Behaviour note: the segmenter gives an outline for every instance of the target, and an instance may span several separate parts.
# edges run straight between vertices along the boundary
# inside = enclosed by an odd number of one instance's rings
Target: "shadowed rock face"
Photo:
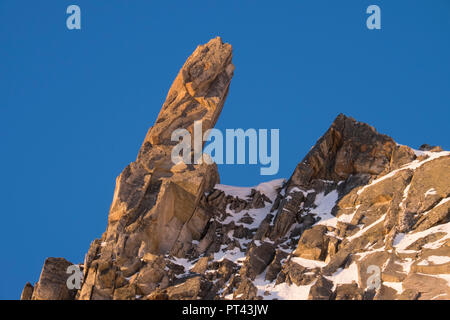
[[[27,282],[22,292],[20,300],[31,300],[33,295],[34,287],[28,282]]]
[[[117,179],[115,192],[108,219],[108,227],[102,239],[102,245],[92,244],[88,257],[86,277],[92,281],[84,285],[79,298],[88,299],[98,295],[102,298],[112,298],[115,287],[114,278],[103,286],[97,284],[99,267],[105,265],[105,269],[131,275],[141,268],[140,259],[146,254],[162,254],[171,253],[177,256],[184,256],[191,248],[193,240],[198,240],[211,215],[199,202],[204,193],[212,189],[219,180],[216,165],[201,164],[195,165],[180,163],[176,165],[171,160],[172,148],[178,141],[171,141],[171,133],[177,129],[187,129],[193,138],[193,122],[201,119],[203,132],[214,127],[225,101],[233,74],[232,49],[229,44],[224,44],[220,38],[216,38],[203,45],[199,46],[188,59],[176,77],[154,126],[150,128],[135,162],[131,163]],[[121,297],[131,291],[122,289]]]
[[[169,252],[178,240],[182,246],[185,237],[191,237],[190,230],[200,226],[188,224],[192,218],[206,219],[206,214],[196,207],[202,194],[213,187],[219,181],[216,165],[190,165],[180,164],[175,166],[171,159],[172,146],[178,142],[171,141],[171,133],[177,129],[187,129],[193,138],[193,122],[201,119],[203,132],[214,126],[223,107],[234,70],[231,45],[222,43],[221,38],[215,38],[206,44],[198,47],[183,66],[169,91],[168,95],[154,126],[150,128],[138,156],[137,161],[129,165],[117,179],[116,190],[109,216],[106,240],[124,244],[125,248],[124,252],[116,252],[120,257],[122,254],[136,256],[140,247],[142,252],[162,253]],[[184,226],[184,233],[179,235]],[[135,234],[139,228],[139,235]]]
[[[303,161],[299,163],[288,183],[289,186],[298,185],[306,187],[315,179],[338,181],[347,179],[350,175],[361,174],[379,175],[408,162],[412,161],[415,157],[413,152],[408,148],[401,146],[397,146],[393,139],[385,135],[379,133],[372,127],[367,124],[359,122],[340,113],[326,133],[318,140],[316,144],[306,156]]]
[[[202,120],[203,133],[214,126],[226,100],[233,71],[231,46],[217,38],[197,48],[181,69],[170,90],[156,122],[149,130],[135,162],[126,167],[117,179],[106,232],[92,243],[84,261],[82,287],[75,291],[67,289],[67,267],[72,264],[63,258],[46,259],[39,281],[34,288],[28,282],[22,293],[22,299],[250,299],[428,299],[450,299],[448,280],[450,269],[450,153],[425,144],[419,151],[398,144],[391,138],[376,131],[373,127],[340,114],[295,170],[289,181],[276,180],[251,188],[240,188],[218,185],[219,179],[216,165],[173,163],[171,133],[176,129],[187,129],[193,137],[193,121]],[[371,285],[373,267],[380,269],[379,285],[375,290]]]
[[[28,282],[23,292],[24,299],[30,299],[30,292],[31,294],[31,300],[69,300],[74,299],[76,292],[75,290],[69,290],[66,284],[68,277],[67,268],[73,264],[63,258],[47,258],[42,269],[38,284],[33,288]]]

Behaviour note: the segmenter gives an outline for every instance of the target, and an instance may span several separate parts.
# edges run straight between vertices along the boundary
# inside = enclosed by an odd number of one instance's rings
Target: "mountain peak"
[[[316,143],[310,151],[298,165],[293,174],[289,182],[289,186],[297,185],[306,186],[314,179],[318,179],[336,181],[344,180],[351,175],[360,174],[379,175],[387,172],[396,166],[413,160],[415,156],[413,150],[406,150],[397,145],[393,139],[386,135],[378,133],[375,128],[365,123],[356,121],[356,120],[341,113],[335,119],[329,128],[325,133]]]
[[[38,283],[33,286],[27,282],[22,294],[22,299],[76,299],[80,300],[113,299],[159,299],[383,299],[450,298],[448,282],[450,235],[450,153],[427,145],[420,152],[398,144],[390,137],[379,133],[372,127],[340,113],[328,129],[296,168],[286,187],[280,179],[251,188],[218,185],[219,175],[215,164],[174,164],[170,156],[174,146],[170,136],[174,129],[182,128],[192,132],[194,121],[202,120],[204,130],[214,127],[225,101],[233,74],[232,49],[218,37],[196,49],[183,66],[171,87],[154,126],[149,130],[136,161],[127,166],[117,179],[106,232],[92,242],[82,265],[74,265],[63,258],[49,258],[45,261]],[[378,287],[372,287],[368,280],[371,270],[379,270]]]

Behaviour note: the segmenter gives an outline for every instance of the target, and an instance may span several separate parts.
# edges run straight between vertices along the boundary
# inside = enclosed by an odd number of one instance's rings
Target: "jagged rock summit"
[[[393,139],[385,135],[379,133],[372,127],[367,124],[359,122],[340,113],[327,132],[323,135],[301,163],[299,163],[290,180],[290,184],[306,186],[312,181],[317,179],[337,181],[345,180],[351,175],[365,174],[372,175],[378,175],[387,172],[413,160],[414,154],[412,150],[404,146],[397,145]]]
[[[45,261],[39,281],[34,287],[27,282],[21,299],[392,299],[450,299],[450,153],[425,144],[418,151],[398,144],[391,138],[378,132],[372,127],[341,114],[296,168],[289,180],[279,179],[248,188],[220,185],[216,164],[174,164],[171,160],[171,131],[182,127],[192,133],[194,120],[203,120],[203,133],[214,126],[223,107],[234,71],[231,46],[216,38],[196,49],[183,66],[173,84],[154,126],[150,128],[137,157],[118,177],[105,233],[92,243],[81,267],[83,275],[80,289],[68,289],[66,268],[73,264],[62,258],[49,258]]]

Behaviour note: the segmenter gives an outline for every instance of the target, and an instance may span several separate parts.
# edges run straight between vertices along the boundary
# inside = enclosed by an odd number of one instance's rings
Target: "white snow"
[[[308,298],[310,289],[314,283],[314,282],[308,285],[297,286],[296,284],[289,285],[286,283],[282,283],[276,286],[270,291],[270,295],[264,298],[291,300],[307,300]]]
[[[424,265],[426,265],[424,266],[429,265],[429,262],[426,260],[422,260],[422,261],[417,264],[421,266]]]
[[[224,191],[228,195],[236,196],[242,199],[246,199],[250,194],[252,188],[266,195],[272,202],[272,203],[265,202],[266,206],[264,208],[243,210],[237,213],[232,210],[227,205],[226,211],[229,215],[227,218],[220,222],[223,224],[227,224],[234,222],[236,226],[242,225],[250,229],[257,228],[264,219],[270,212],[273,202],[277,195],[277,189],[281,187],[285,180],[286,179],[278,179],[263,183],[262,183],[255,187],[236,187],[217,184],[214,188]],[[247,224],[239,222],[245,215],[249,215],[253,220],[252,224]]]
[[[431,255],[433,256],[429,256],[426,260],[422,261],[423,262],[427,261],[426,265],[428,265],[428,262],[430,262],[436,265],[438,265],[448,263],[450,262],[450,257],[448,256],[439,256]]]
[[[315,204],[317,207],[311,210],[311,213],[315,213],[321,216],[324,215],[323,217],[326,218],[329,214],[329,216],[334,217],[335,216],[331,216],[331,211],[336,204],[336,202],[338,199],[338,191],[334,190],[325,195],[323,192],[317,195],[315,200]]]
[[[426,155],[426,151],[416,150],[417,149],[412,149],[415,154],[417,157],[421,156]]]
[[[360,206],[360,204],[358,204],[353,212],[354,213],[348,214],[343,214],[338,217],[338,221],[350,224],[353,219],[353,218],[358,210]]]
[[[335,284],[334,285],[333,290],[335,290],[337,286],[337,285],[344,284],[350,284],[354,282],[358,283],[358,268],[356,262],[353,262],[348,268],[342,269],[344,268],[340,268],[331,276],[326,276],[324,277],[331,281]]]
[[[260,225],[262,221],[270,212],[272,204],[267,202],[264,208],[244,210],[237,213],[233,210],[230,209],[230,205],[227,206],[226,211],[228,215],[221,223],[225,225],[233,222],[237,226],[242,225],[249,229],[256,228]],[[282,186],[286,179],[277,179],[268,182],[262,183],[255,187],[237,187],[218,184],[214,188],[221,190],[228,195],[236,196],[242,199],[247,199],[251,192],[251,189],[255,189],[264,194],[273,202],[277,195],[277,190]],[[227,245],[223,245],[218,252],[214,253],[214,261],[220,261],[227,259],[241,266],[245,258],[245,253],[238,246],[231,250],[227,250]],[[251,239],[235,239],[238,240],[242,249],[245,249]],[[239,222],[244,216],[249,216],[254,220],[250,224]],[[230,231],[227,236],[232,239],[232,231]]]
[[[397,233],[394,238],[393,243],[394,248],[396,246],[404,239],[405,235],[405,233]]]
[[[258,227],[264,219],[269,213],[272,205],[270,203],[263,208],[255,209],[243,210],[236,214],[233,210],[230,210],[228,204],[226,211],[229,215],[225,220],[221,221],[222,224],[228,224],[234,222],[236,226],[242,225],[250,229]],[[245,215],[249,215],[254,221],[250,224],[239,222]]]
[[[276,179],[268,182],[262,183],[255,187],[255,189],[261,193],[265,194],[271,201],[274,201],[277,195],[277,189],[281,188],[284,183],[285,183],[286,179],[282,178],[283,179]]]
[[[366,257],[367,256],[376,252],[382,252],[386,251],[385,247],[382,247],[377,249],[365,251],[363,252],[358,252],[354,254],[357,256],[358,256],[360,261]]]
[[[449,156],[450,152],[448,151],[443,151],[441,152],[424,152],[424,154],[428,155],[428,158],[424,160],[420,161],[419,160],[415,160],[409,163],[398,169],[394,170],[387,174],[377,179],[376,179],[369,184],[361,188],[357,193],[359,196],[365,189],[369,188],[374,185],[391,177],[392,177],[399,172],[405,170],[410,169],[414,170],[418,168],[424,164],[428,162],[444,156]]]
[[[450,197],[446,197],[448,198],[444,198],[437,204],[431,209],[428,211],[423,213],[422,215],[425,216],[434,209],[437,208],[437,207],[442,205],[449,201],[450,201]]]
[[[363,235],[366,231],[370,230],[370,229],[385,220],[386,214],[385,214],[382,216],[377,220],[368,226],[360,230],[355,234],[352,236],[346,238],[348,239],[346,240],[351,241],[355,239],[358,238]]]
[[[437,248],[441,246],[444,241],[450,238],[450,221],[449,223],[438,225],[428,229],[420,232],[410,233],[401,237],[401,239],[395,239],[394,243],[394,247],[397,251],[401,252],[406,250],[406,248],[418,240],[434,233],[441,232],[446,234],[445,236],[431,243],[428,243],[423,247],[428,248]]]
[[[243,199],[247,199],[250,194],[252,188],[264,194],[272,201],[276,198],[277,194],[277,189],[281,187],[286,180],[287,179],[281,178],[283,179],[277,179],[267,182],[262,183],[257,186],[251,187],[242,187],[232,186],[220,184],[216,184],[214,188],[223,191],[227,195],[229,195]]]
[[[299,257],[294,257],[290,260],[304,267],[312,269],[315,268],[321,268],[327,265],[328,264],[322,261],[306,259]]]
[[[310,212],[317,215],[321,218],[317,225],[321,225],[330,226],[336,228],[338,222],[350,223],[357,211],[360,206],[361,205],[357,205],[352,213],[346,214],[342,214],[338,217],[333,216],[331,212],[337,202],[338,198],[338,194],[337,190],[333,190],[326,195],[323,193],[317,194],[315,202],[316,208],[311,210]]]
[[[289,194],[295,193],[297,192],[301,192],[305,197],[309,194],[308,193],[314,192],[314,190],[308,190],[304,191],[306,190],[301,189],[298,187],[292,187],[294,188],[290,189]],[[289,198],[291,198],[291,196],[286,197]]]
[[[247,199],[250,195],[251,188],[247,187],[242,187],[232,186],[220,184],[215,184],[214,188],[222,191],[227,195],[229,195],[243,199]]]
[[[214,261],[219,261],[219,262],[225,259],[227,259],[233,262],[238,264],[242,264],[242,262],[245,258],[245,252],[243,252],[237,247],[236,247],[232,250],[226,250],[227,245],[223,245],[219,251],[219,252],[214,253]]]
[[[424,275],[433,277],[445,280],[446,281],[447,281],[449,288],[450,286],[450,274],[442,274],[436,275],[424,274]],[[421,274],[420,272],[419,274]]]
[[[425,194],[426,195],[424,196],[433,195],[437,194],[436,190],[434,188],[430,188],[432,189],[427,190]]]
[[[322,219],[317,224],[324,225],[333,226],[335,227],[337,223],[337,218],[330,213],[335,206],[338,199],[338,191],[334,190],[325,195],[324,192],[320,193],[316,196],[315,203],[316,207],[309,212],[315,214]]]
[[[233,298],[233,293],[231,293],[227,295],[223,298],[226,300],[232,300]]]
[[[277,285],[273,282],[265,281],[265,271],[253,281],[258,290],[258,295],[266,299],[306,300],[315,281],[307,285],[298,286],[294,284],[290,285],[283,283]],[[335,217],[331,213],[339,198],[337,189],[326,194],[322,192],[317,195],[315,201],[315,207],[309,212],[321,218],[317,224],[336,227],[338,221],[351,223],[360,205],[356,206],[353,212]],[[419,239],[436,232],[445,232],[446,236],[424,246],[426,248],[437,248],[442,245],[444,241],[450,238],[450,223],[436,226],[425,231],[405,234],[401,233],[397,234],[392,242],[395,250],[405,253],[416,252],[412,250],[406,250],[407,247]],[[262,183],[255,187],[237,187],[218,184],[214,188],[224,191],[228,195],[234,196],[243,199],[248,199],[252,188],[264,194],[273,202],[277,195],[277,189],[281,188],[286,179],[277,179],[268,182]],[[270,211],[272,204],[266,203],[265,208],[257,209],[243,210],[237,213],[227,207],[226,211],[229,215],[220,223],[227,224],[233,222],[237,225],[241,224],[248,228],[257,228]],[[423,161],[415,160],[375,180],[358,190],[358,196],[366,189],[376,184],[392,177],[401,171],[409,169],[415,170],[426,163],[441,157],[450,155],[449,151],[437,152],[431,152],[414,150],[417,156],[428,156]],[[345,284],[358,283],[358,268],[357,263],[353,262],[346,269],[340,268],[332,276],[324,276],[334,284],[333,291],[338,285]],[[238,248],[231,250],[226,250],[227,246],[223,245],[219,252],[214,253],[214,261],[221,261],[226,258],[242,266],[246,254]],[[312,260],[299,257],[292,257],[291,261],[309,269],[326,267],[327,263],[323,261]],[[363,227],[355,234],[346,240],[351,241],[358,238],[386,219],[386,213],[374,222],[367,226]],[[450,257],[444,256],[430,256],[418,264],[441,264],[450,262]],[[394,262],[401,266],[404,272],[409,273],[415,260],[411,258],[407,258]],[[402,282],[382,282],[386,287],[394,288],[399,294],[403,292]],[[193,264],[185,259],[175,259],[177,264],[183,265],[187,271]],[[387,250],[383,248],[369,250],[365,252],[355,253],[361,259],[365,256],[374,252]],[[254,220],[250,225],[237,222],[247,214]],[[403,191],[403,201],[399,204],[404,210],[404,202],[407,197],[410,188],[409,184]],[[294,186],[290,191],[287,197],[294,192],[302,192],[305,196],[309,192]],[[437,194],[436,189],[432,188],[426,191],[425,196]],[[238,239],[243,249],[251,240]],[[450,275],[435,275],[438,277],[450,282]],[[441,200],[437,207],[449,201],[450,197]],[[224,298],[233,299],[233,293]],[[284,189],[280,192],[284,195]],[[230,239],[233,234],[229,234]]]
[[[178,265],[180,265],[184,267],[185,273],[188,273],[190,269],[194,266],[194,263],[185,258],[183,258],[171,257],[172,262],[173,262]]]
[[[409,274],[411,269],[411,267],[415,260],[414,260],[411,258],[405,258],[404,261],[395,261],[395,264],[402,266],[403,272],[406,272],[404,273]]]
[[[258,290],[258,295],[263,297],[266,300],[274,299],[285,300],[307,300],[309,295],[310,288],[314,285],[316,281],[314,281],[307,285],[296,286],[295,284],[289,285],[286,282],[276,285],[268,281],[264,280],[265,276],[265,272],[255,279],[254,284]],[[265,295],[265,292],[268,292],[268,295]]]
[[[408,195],[411,185],[412,184],[408,184],[408,186],[404,189],[403,193],[403,197],[401,202],[399,203],[399,207],[403,210],[407,209],[406,208],[405,206],[405,202],[407,199]]]
[[[445,293],[441,294],[440,294],[430,299],[431,300],[435,300],[441,297],[447,296],[447,294]]]
[[[397,291],[398,294],[400,294],[404,291],[403,290],[402,282],[383,282],[383,286],[384,285],[393,289]]]

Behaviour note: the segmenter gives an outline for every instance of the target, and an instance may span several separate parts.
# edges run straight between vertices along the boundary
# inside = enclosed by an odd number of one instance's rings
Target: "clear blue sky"
[[[181,1],[44,0],[38,1],[0,0],[0,135],[2,180],[0,186],[1,214],[0,299],[17,299],[26,281],[37,282],[44,259],[49,256],[64,257],[73,262],[82,262],[92,239],[100,237],[105,228],[116,177],[129,162],[134,161],[148,128],[153,124],[173,80],[185,60],[197,46],[218,35],[234,46],[235,74],[228,99],[218,123],[217,128],[280,128],[280,170],[278,175],[270,177],[259,176],[259,166],[220,166],[222,184],[254,185],[266,180],[290,176],[296,165],[340,112],[369,123],[401,144],[417,147],[423,143],[440,145],[449,150],[450,86],[450,0],[427,0],[259,1],[247,0],[213,1],[209,0]],[[82,13],[82,30],[70,32],[66,27],[66,7],[71,4],[80,5]],[[366,8],[371,4],[380,5],[382,12],[382,30],[369,31],[366,27]]]

